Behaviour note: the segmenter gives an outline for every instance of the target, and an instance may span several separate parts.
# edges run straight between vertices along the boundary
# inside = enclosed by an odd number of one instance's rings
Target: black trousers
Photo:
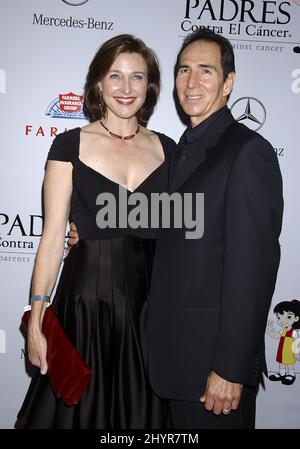
[[[255,417],[256,397],[258,389],[250,387],[244,387],[239,406],[237,410],[233,410],[227,415],[216,415],[212,412],[207,411],[202,403],[198,402],[192,402],[173,400],[169,401],[172,423],[172,428],[177,429],[255,429]]]

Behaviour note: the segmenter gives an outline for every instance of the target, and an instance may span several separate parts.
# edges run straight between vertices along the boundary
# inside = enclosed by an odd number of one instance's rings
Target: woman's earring
[[[101,112],[104,112],[104,102],[102,94],[102,91],[99,90],[99,108]]]

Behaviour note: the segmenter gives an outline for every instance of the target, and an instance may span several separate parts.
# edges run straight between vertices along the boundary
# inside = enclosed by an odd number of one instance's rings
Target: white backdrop
[[[141,38],[156,51],[161,62],[163,87],[159,103],[148,126],[178,139],[184,128],[176,113],[172,98],[174,61],[184,36],[198,26],[210,26],[230,39],[235,47],[237,80],[230,102],[230,106],[239,100],[231,110],[236,118],[244,115],[249,104],[252,114],[261,124],[247,118],[242,121],[251,128],[261,126],[259,132],[271,142],[278,156],[284,180],[285,209],[283,230],[281,235],[282,255],[277,284],[269,317],[274,318],[272,310],[277,303],[285,300],[300,299],[299,278],[300,237],[299,233],[300,201],[299,106],[300,92],[300,0],[285,1],[215,0],[89,0],[85,1],[73,0],[0,0],[0,106],[1,110],[0,133],[1,152],[0,203],[0,373],[0,428],[13,428],[17,413],[29,383],[29,378],[25,372],[23,352],[24,340],[19,328],[23,307],[28,301],[31,273],[41,231],[41,188],[46,157],[55,133],[86,124],[81,115],[81,98],[88,66],[98,46],[110,37],[122,33],[132,33]],[[265,390],[260,389],[257,407],[257,428],[300,428],[300,361],[295,364],[297,378],[293,385],[288,386],[265,379]],[[277,372],[276,354],[278,342],[267,335],[266,344],[269,372]],[[75,110],[69,110],[70,101],[75,101]]]

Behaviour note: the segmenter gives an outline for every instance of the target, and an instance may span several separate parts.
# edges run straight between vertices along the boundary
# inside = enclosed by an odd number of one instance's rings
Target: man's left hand
[[[230,413],[231,410],[236,410],[238,407],[243,387],[242,384],[230,382],[226,380],[221,377],[216,373],[213,370],[208,377],[206,388],[204,394],[200,399],[207,411],[213,411],[214,414],[219,415],[222,413],[226,415]]]
[[[71,247],[79,242],[79,237],[76,226],[72,221],[70,224],[70,229],[68,233],[69,240],[68,238],[67,244]]]

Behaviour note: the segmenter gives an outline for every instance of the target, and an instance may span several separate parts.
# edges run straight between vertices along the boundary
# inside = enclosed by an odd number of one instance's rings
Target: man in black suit
[[[204,192],[204,236],[200,239],[186,239],[186,229],[161,229],[157,243],[150,298],[149,345],[150,380],[154,391],[160,396],[169,400],[174,428],[253,428],[255,424],[255,402],[258,382],[265,367],[264,336],[268,312],[275,285],[280,256],[279,237],[281,229],[283,204],[281,175],[276,155],[271,145],[260,135],[235,121],[226,105],[233,86],[235,75],[234,56],[231,44],[227,39],[208,30],[198,30],[185,40],[179,52],[176,67],[176,90],[181,107],[190,118],[191,126],[187,128],[178,147],[179,157],[173,171],[170,192],[189,193]]]

